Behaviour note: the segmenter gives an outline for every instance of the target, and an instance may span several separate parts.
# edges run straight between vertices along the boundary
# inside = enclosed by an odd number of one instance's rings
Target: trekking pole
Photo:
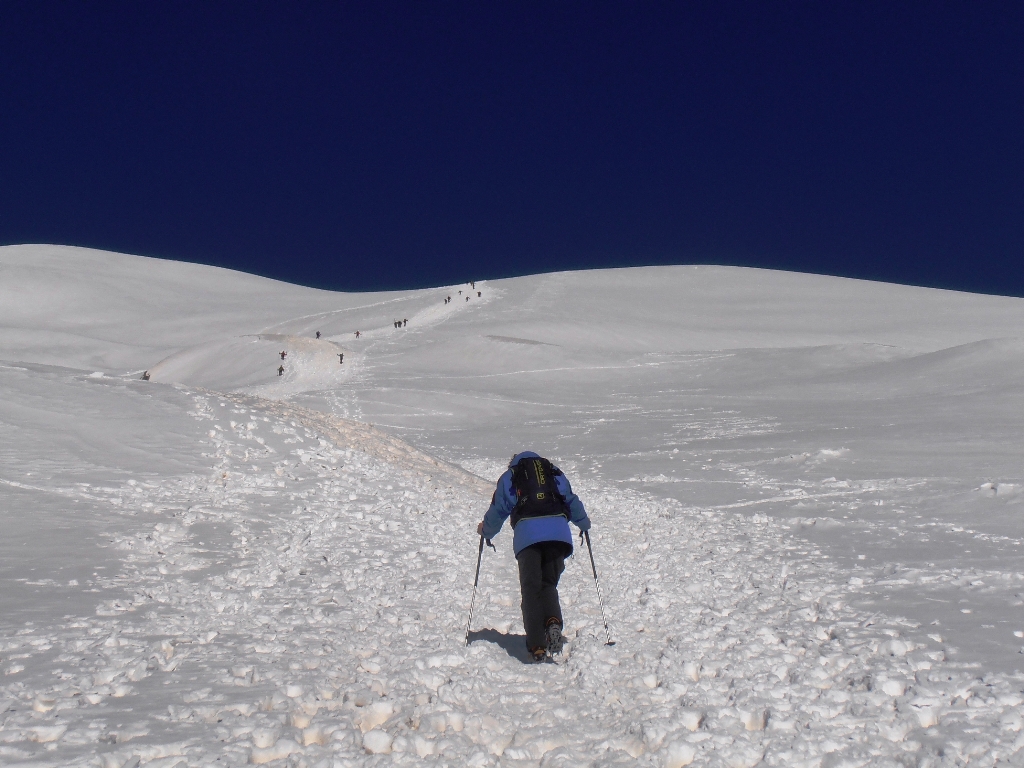
[[[468,646],[470,642],[469,636],[472,623],[475,605],[475,599],[478,583],[483,550],[485,538],[481,533],[480,537],[478,551],[478,558],[476,566],[476,570],[473,587],[469,619],[467,626],[466,637],[466,645]]]
[[[583,533],[587,545],[600,604],[604,626],[606,633],[606,646],[612,646],[616,644],[612,639],[606,615],[602,592],[596,568],[590,539],[588,530]]]

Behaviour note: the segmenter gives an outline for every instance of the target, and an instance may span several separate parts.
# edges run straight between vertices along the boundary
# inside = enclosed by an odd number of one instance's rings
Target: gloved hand
[[[585,532],[590,530],[591,526],[591,522],[588,517],[576,523],[577,526],[581,532]]]

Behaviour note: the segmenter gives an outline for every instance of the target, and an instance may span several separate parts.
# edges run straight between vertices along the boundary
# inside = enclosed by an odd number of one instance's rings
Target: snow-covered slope
[[[81,367],[140,368],[156,364],[163,354],[223,338],[263,332],[349,337],[357,329],[368,339],[391,333],[393,320],[410,319],[413,328],[432,327],[460,317],[483,335],[503,329],[511,338],[540,336],[573,350],[623,353],[862,343],[890,344],[916,351],[931,351],[979,340],[1021,335],[1022,310],[1018,300],[808,275],[722,267],[667,267],[552,274],[491,282],[497,294],[507,299],[482,316],[472,311],[494,298],[493,292],[474,304],[476,290],[443,289],[375,294],[341,294],[304,288],[218,268],[68,247],[24,245],[0,249],[0,350],[5,358]],[[454,295],[447,306],[437,299],[442,295]]]
[[[0,761],[3,765],[548,765],[984,765],[1023,757],[1024,564],[1021,554],[1024,301],[820,277],[718,267],[673,267],[558,274],[391,294],[331,294],[211,268],[52,246],[0,247],[0,478],[4,535],[0,544]],[[587,555],[569,562],[561,587],[570,645],[561,665],[525,666],[515,566],[506,532],[485,555],[470,646],[464,644],[476,547],[475,527],[508,455],[529,447],[558,461],[591,512],[596,557],[616,645],[608,648]]]
[[[255,332],[282,319],[311,336],[320,321],[358,309],[372,316],[372,308],[392,303],[401,294],[376,294],[369,309],[364,295],[329,293],[212,267],[62,246],[23,245],[0,248],[0,321],[2,358],[83,368],[143,368],[185,347]]]

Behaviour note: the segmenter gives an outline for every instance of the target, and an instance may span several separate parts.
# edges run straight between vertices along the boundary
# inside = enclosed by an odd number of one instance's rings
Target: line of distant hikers
[[[408,323],[407,317],[400,320],[394,320],[393,323],[395,329],[407,327]],[[278,376],[283,376],[285,368],[282,362],[277,369]],[[141,375],[142,380],[149,381],[151,377],[148,370]],[[344,358],[344,353],[338,353],[339,359],[339,364],[343,366]],[[287,356],[287,351],[280,351],[280,358],[283,362]],[[447,305],[453,300],[450,295],[445,298],[443,303]],[[361,337],[361,331],[357,330],[353,333],[357,339]],[[315,338],[319,340],[321,337],[321,331],[315,331]],[[475,281],[470,282],[471,289],[475,289]],[[482,297],[482,291],[476,291],[478,297]],[[467,302],[472,298],[468,295],[464,297]],[[459,289],[458,294],[463,296],[463,291]]]

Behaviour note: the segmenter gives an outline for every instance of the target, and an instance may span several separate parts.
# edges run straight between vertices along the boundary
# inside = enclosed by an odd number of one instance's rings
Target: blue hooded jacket
[[[523,518],[516,525],[513,536],[513,548],[516,555],[523,549],[537,543],[547,541],[559,541],[567,544],[571,553],[573,544],[572,534],[565,516],[558,515],[546,517]],[[512,483],[512,468],[521,458],[541,458],[537,453],[526,451],[514,456],[509,464],[509,469],[499,478],[492,502],[484,517],[483,524],[483,536],[489,540],[498,534],[515,507],[517,499]],[[591,524],[583,504],[573,492],[567,478],[559,472],[555,477],[556,486],[568,505],[571,521],[582,531],[590,530]]]

